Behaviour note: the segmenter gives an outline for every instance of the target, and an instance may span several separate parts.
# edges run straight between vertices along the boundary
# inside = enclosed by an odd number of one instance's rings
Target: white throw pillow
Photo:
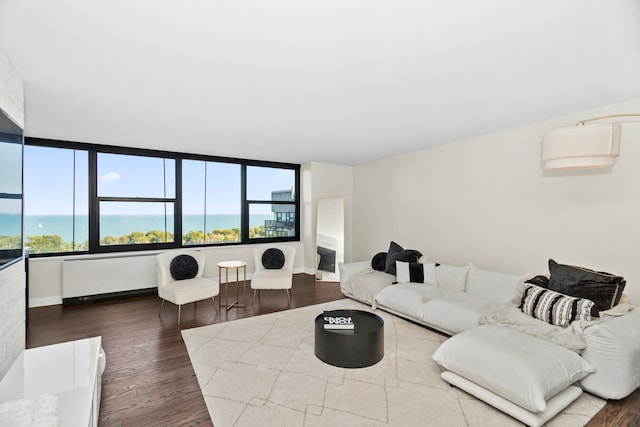
[[[478,268],[469,262],[469,268],[466,287],[466,292],[472,295],[484,297],[493,301],[500,303],[508,303],[512,301],[516,294],[517,288],[526,280],[526,275],[519,275],[497,272]]]
[[[424,265],[424,283],[436,286],[437,285],[436,272],[436,263],[432,262],[425,262]]]
[[[433,355],[433,360],[445,369],[453,372],[530,411],[537,413],[546,410],[546,401],[596,369],[576,353],[563,347],[510,328],[494,325],[483,325],[451,337],[440,346]]]
[[[396,261],[396,278],[398,283],[425,283],[433,285],[436,285],[435,268],[435,263],[431,262],[419,263],[410,263],[408,262]]]
[[[464,292],[466,288],[466,283],[469,266],[456,266],[443,264],[439,264],[435,269],[436,282],[437,286],[446,290],[453,292]]]

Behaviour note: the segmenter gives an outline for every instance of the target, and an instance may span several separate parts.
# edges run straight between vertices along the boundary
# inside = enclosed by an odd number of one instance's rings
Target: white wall
[[[24,259],[16,263],[8,266],[0,271],[0,380],[4,376],[16,358],[25,349],[25,289],[26,277]],[[0,49],[0,114],[5,114],[21,127],[24,127],[24,93],[23,82],[20,76],[14,68],[2,49]]]
[[[626,293],[640,305],[640,266],[637,245],[640,238],[640,123],[627,123],[623,125],[620,157],[612,169],[574,172],[546,172],[541,169],[540,154],[541,141],[546,132],[559,127],[570,126],[582,119],[608,114],[640,112],[640,99],[614,105],[445,145],[356,167],[354,173],[353,260],[368,260],[378,251],[386,251],[391,239],[406,247],[418,249],[433,260],[461,265],[470,261],[480,267],[515,273],[548,273],[548,259],[621,275],[627,279]]]
[[[24,121],[25,117],[24,108],[24,86],[21,78],[2,49],[0,49],[0,109],[22,128],[24,128]]]
[[[302,218],[301,223],[302,237],[305,242],[305,266],[309,268],[308,273],[315,274],[316,256],[316,224],[317,200],[327,198],[344,198],[344,207],[345,215],[344,224],[345,234],[344,239],[345,245],[344,249],[345,261],[348,262],[352,260],[353,212],[353,167],[351,166],[313,162],[302,165],[302,195],[301,208]]]
[[[29,285],[30,289],[29,300],[30,307],[61,304],[63,292],[63,264],[67,258],[74,263],[90,262],[93,266],[94,274],[91,269],[86,269],[86,292],[82,295],[90,295],[102,293],[125,291],[133,289],[143,289],[156,286],[155,279],[155,263],[147,261],[160,251],[134,252],[130,258],[121,253],[106,255],[81,255],[40,258],[31,258],[29,265]],[[217,262],[232,260],[241,260],[247,262],[247,280],[251,278],[255,268],[253,256],[254,247],[261,245],[224,246],[223,247],[195,248],[206,253],[207,257],[204,276],[218,280]],[[296,248],[296,257],[294,265],[294,273],[305,272],[304,263],[305,244],[301,242],[288,242]],[[131,277],[146,277],[148,281],[132,288],[126,281]],[[82,272],[74,274],[75,279],[82,281]],[[102,262],[109,267],[96,266],[95,262]],[[96,271],[102,271],[101,276],[97,278],[93,276]],[[104,272],[107,267],[112,272],[107,276]],[[142,268],[148,270],[143,272],[134,270]],[[230,279],[235,281],[235,273]],[[123,262],[118,265],[119,259]]]
[[[345,258],[348,262],[351,257],[352,211],[353,185],[353,167],[349,166],[318,163],[306,163],[301,166],[301,242],[293,243],[297,250],[294,272],[299,273],[315,274],[316,253],[315,244],[317,199],[322,198],[341,197],[345,199]],[[58,304],[62,303],[62,267],[64,259],[97,258],[106,256],[102,255],[78,255],[67,257],[33,258],[30,261],[30,306],[34,307],[46,305]],[[248,279],[254,270],[253,263],[253,245],[238,246],[216,247],[203,249],[208,255],[205,276],[217,278],[217,262],[225,260],[236,259],[248,261]],[[112,256],[121,257],[126,255],[119,253]],[[132,254],[139,257],[140,251]],[[158,251],[149,253],[154,255]],[[154,286],[150,283],[148,287]]]
[[[319,198],[345,198],[345,261],[369,260],[376,252],[386,251],[391,239],[406,247],[419,249],[432,259],[453,264],[465,264],[470,261],[481,267],[516,273],[546,274],[548,258],[626,276],[627,282],[626,294],[640,304],[640,264],[636,263],[635,243],[640,235],[640,199],[636,188],[640,178],[640,123],[623,124],[621,155],[613,169],[575,172],[544,172],[540,165],[540,147],[543,136],[549,130],[574,124],[581,119],[608,114],[640,111],[639,99],[437,147],[356,167],[318,163],[303,163],[301,170],[301,241],[296,258],[296,271],[314,274],[316,203]],[[60,296],[61,260],[31,259],[30,293],[33,303],[51,303]],[[241,251],[234,257],[251,260],[250,247],[211,248],[226,256],[232,256],[223,250]]]
[[[0,328],[0,379],[2,379],[17,357],[25,348],[25,282],[26,278],[24,261],[22,260],[0,270],[0,311],[1,315]]]

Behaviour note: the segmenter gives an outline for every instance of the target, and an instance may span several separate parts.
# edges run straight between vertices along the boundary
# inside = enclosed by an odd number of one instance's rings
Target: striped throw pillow
[[[537,286],[526,282],[521,304],[521,310],[528,315],[551,324],[565,328],[574,320],[591,320],[591,312],[594,302],[586,299],[572,297]]]

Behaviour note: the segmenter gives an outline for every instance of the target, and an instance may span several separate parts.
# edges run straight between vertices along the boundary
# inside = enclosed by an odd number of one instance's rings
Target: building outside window
[[[255,229],[255,233],[250,233],[249,239],[261,239],[290,238],[298,235],[298,223],[296,219],[296,212],[298,208],[296,201],[296,191],[297,177],[293,170],[280,168],[255,167],[251,166],[247,168],[247,202],[250,220],[256,221],[261,220],[264,225]]]
[[[295,235],[295,205],[288,203],[290,204],[281,204],[271,205],[271,208],[274,215],[274,219],[265,221],[265,237],[287,237]],[[293,190],[284,190],[280,191],[272,191],[271,201],[284,201],[293,202]]]

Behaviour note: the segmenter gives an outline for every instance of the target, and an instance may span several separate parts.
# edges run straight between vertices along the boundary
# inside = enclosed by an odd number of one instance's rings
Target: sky
[[[21,146],[22,145],[1,140],[0,157],[0,193],[10,193],[20,194],[20,177],[22,172],[21,165]]]
[[[88,214],[88,157],[86,152],[76,151],[74,160],[74,150],[43,147],[25,146],[24,189],[25,215],[69,215],[73,213],[73,174],[75,161],[76,178],[75,182],[76,215]],[[175,166],[172,160],[100,153],[98,159],[98,196],[135,197],[155,197],[175,197]],[[240,214],[240,165],[206,162],[206,214]],[[248,199],[270,200],[271,191],[291,189],[294,185],[295,171],[289,170],[249,166],[247,170]],[[204,214],[205,174],[205,161],[185,160],[183,164],[183,214]],[[146,214],[151,212],[141,210],[137,203],[110,203],[101,208],[101,212],[107,214]],[[270,213],[268,204],[264,209],[264,213]],[[251,214],[263,213],[253,208]],[[165,173],[167,177],[165,186],[163,177]]]

